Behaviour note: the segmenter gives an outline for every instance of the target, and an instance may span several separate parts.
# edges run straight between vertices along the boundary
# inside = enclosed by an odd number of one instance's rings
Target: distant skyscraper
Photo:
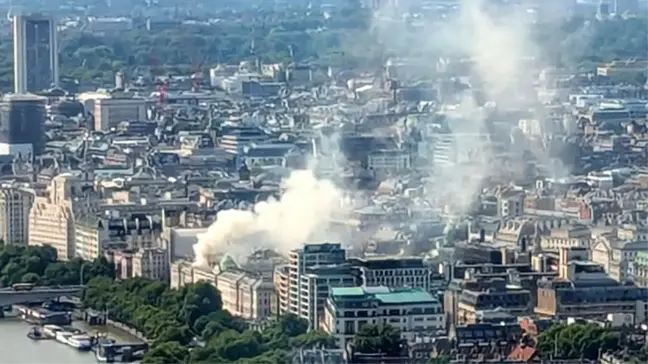
[[[7,95],[0,103],[0,155],[9,155],[26,157],[30,154],[34,155],[38,155],[42,152],[44,145],[43,139],[44,133],[43,129],[45,121],[45,106],[46,98],[34,95]]]
[[[57,34],[55,21],[51,18],[39,15],[15,15],[13,19],[14,65],[14,73],[15,93],[20,94],[28,92],[35,92],[50,88],[53,85],[58,85],[58,57]]]

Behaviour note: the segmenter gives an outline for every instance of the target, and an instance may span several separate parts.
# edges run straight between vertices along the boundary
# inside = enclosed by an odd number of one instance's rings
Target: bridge
[[[49,287],[37,286],[30,290],[15,290],[11,288],[6,288],[0,289],[0,307],[19,304],[43,302],[65,296],[77,295],[81,293],[84,287],[79,285],[74,286],[61,286]]]

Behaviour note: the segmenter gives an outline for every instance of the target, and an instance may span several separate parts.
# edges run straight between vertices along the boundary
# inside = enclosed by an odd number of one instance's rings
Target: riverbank
[[[139,343],[149,343],[149,341],[144,334],[136,329],[122,323],[106,318],[106,325],[90,325],[84,321],[84,312],[81,310],[75,310],[73,314],[74,322],[77,325],[83,326],[95,331],[110,332],[110,327],[116,332],[121,332],[123,336],[128,337],[129,340],[121,340],[118,342]],[[105,328],[109,330],[102,330]]]

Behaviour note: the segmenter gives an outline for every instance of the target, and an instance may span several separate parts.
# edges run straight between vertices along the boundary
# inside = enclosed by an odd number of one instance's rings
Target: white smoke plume
[[[318,180],[310,170],[293,171],[283,185],[284,191],[280,198],[257,203],[252,211],[238,210],[226,210],[218,213],[216,221],[209,227],[208,231],[200,236],[198,243],[194,245],[195,265],[206,266],[213,262],[216,256],[227,253],[239,262],[256,249],[266,248],[273,249],[281,253],[285,253],[308,242],[326,241],[328,236],[328,228],[330,220],[341,208],[342,192],[328,180]]]
[[[486,99],[499,109],[516,110],[526,109],[533,104],[527,102],[536,95],[534,81],[540,66],[544,65],[543,49],[536,43],[531,34],[533,24],[531,15],[525,8],[510,4],[498,4],[484,0],[460,0],[457,11],[442,19],[420,19],[415,30],[406,30],[393,14],[407,10],[400,7],[397,12],[390,4],[378,10],[374,23],[374,34],[379,38],[378,42],[395,53],[428,61],[428,75],[435,74],[438,65],[448,56],[469,59],[472,65],[472,74],[468,82],[472,88],[482,91]],[[480,193],[486,180],[493,179],[510,180],[523,174],[524,164],[522,153],[518,153],[517,159],[509,164],[501,163],[494,150],[487,123],[489,110],[477,105],[471,92],[465,92],[463,97],[454,108],[448,122],[455,137],[450,143],[458,159],[465,155],[471,161],[444,168],[435,166],[435,171],[427,187],[429,198],[444,206],[451,213],[462,214],[470,212],[475,196]],[[540,160],[548,160],[543,151],[530,150]],[[409,46],[409,50],[403,49],[403,45]]]

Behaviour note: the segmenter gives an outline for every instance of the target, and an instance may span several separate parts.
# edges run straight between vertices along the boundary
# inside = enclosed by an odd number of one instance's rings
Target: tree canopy
[[[73,29],[63,33],[60,43],[60,64],[62,76],[96,84],[112,81],[114,72],[122,71],[129,75],[188,74],[200,66],[207,68],[219,63],[237,63],[241,61],[253,61],[258,58],[264,63],[300,61],[315,65],[351,68],[362,66],[377,67],[389,56],[442,56],[449,48],[441,38],[425,38],[425,47],[410,47],[424,36],[435,33],[435,27],[444,27],[443,22],[434,22],[423,30],[413,27],[393,31],[376,29],[371,12],[358,6],[356,2],[350,2],[348,6],[326,15],[311,9],[291,9],[291,13],[259,11],[223,14],[217,23],[209,25],[184,25],[169,29],[150,31],[138,26],[131,30],[124,30],[117,33],[95,34]],[[648,26],[647,18],[614,19],[603,21],[587,20],[581,17],[572,17],[558,24],[538,23],[532,30],[533,39],[542,50],[549,63],[557,65],[576,65],[589,62],[604,62],[617,59],[644,58],[648,52],[648,40],[645,30]],[[13,79],[13,45],[10,37],[0,38],[0,90],[11,90]],[[403,37],[396,42],[388,42],[392,37],[394,32]]]
[[[621,341],[620,333],[611,329],[601,327],[595,324],[555,324],[540,334],[538,340],[538,348],[543,358],[580,359],[589,359],[593,360],[598,359],[600,354],[618,349]]]
[[[76,285],[80,283],[82,265],[84,282],[98,276],[114,278],[115,269],[113,264],[109,262],[103,257],[93,262],[87,262],[77,258],[71,260],[67,262],[58,262],[56,250],[50,246],[36,247],[27,247],[2,244],[0,248],[0,287],[7,287],[17,283],[33,283],[39,285]]]
[[[389,325],[380,325],[368,324],[362,326],[355,335],[353,342],[354,350],[360,353],[381,353],[390,356],[401,356],[403,341],[399,330]]]
[[[152,343],[151,349],[146,355],[142,363],[222,363],[226,362],[247,363],[282,363],[293,348],[334,347],[335,341],[330,335],[317,331],[307,332],[308,322],[293,315],[283,316],[260,332],[248,329],[247,324],[223,310],[220,294],[211,284],[203,282],[188,285],[178,290],[172,290],[164,283],[142,279],[132,279],[119,282],[98,277],[89,282],[84,294],[83,301],[86,306],[101,310],[106,310],[110,318],[128,325],[142,332]],[[188,351],[188,345],[196,340],[205,343]]]

